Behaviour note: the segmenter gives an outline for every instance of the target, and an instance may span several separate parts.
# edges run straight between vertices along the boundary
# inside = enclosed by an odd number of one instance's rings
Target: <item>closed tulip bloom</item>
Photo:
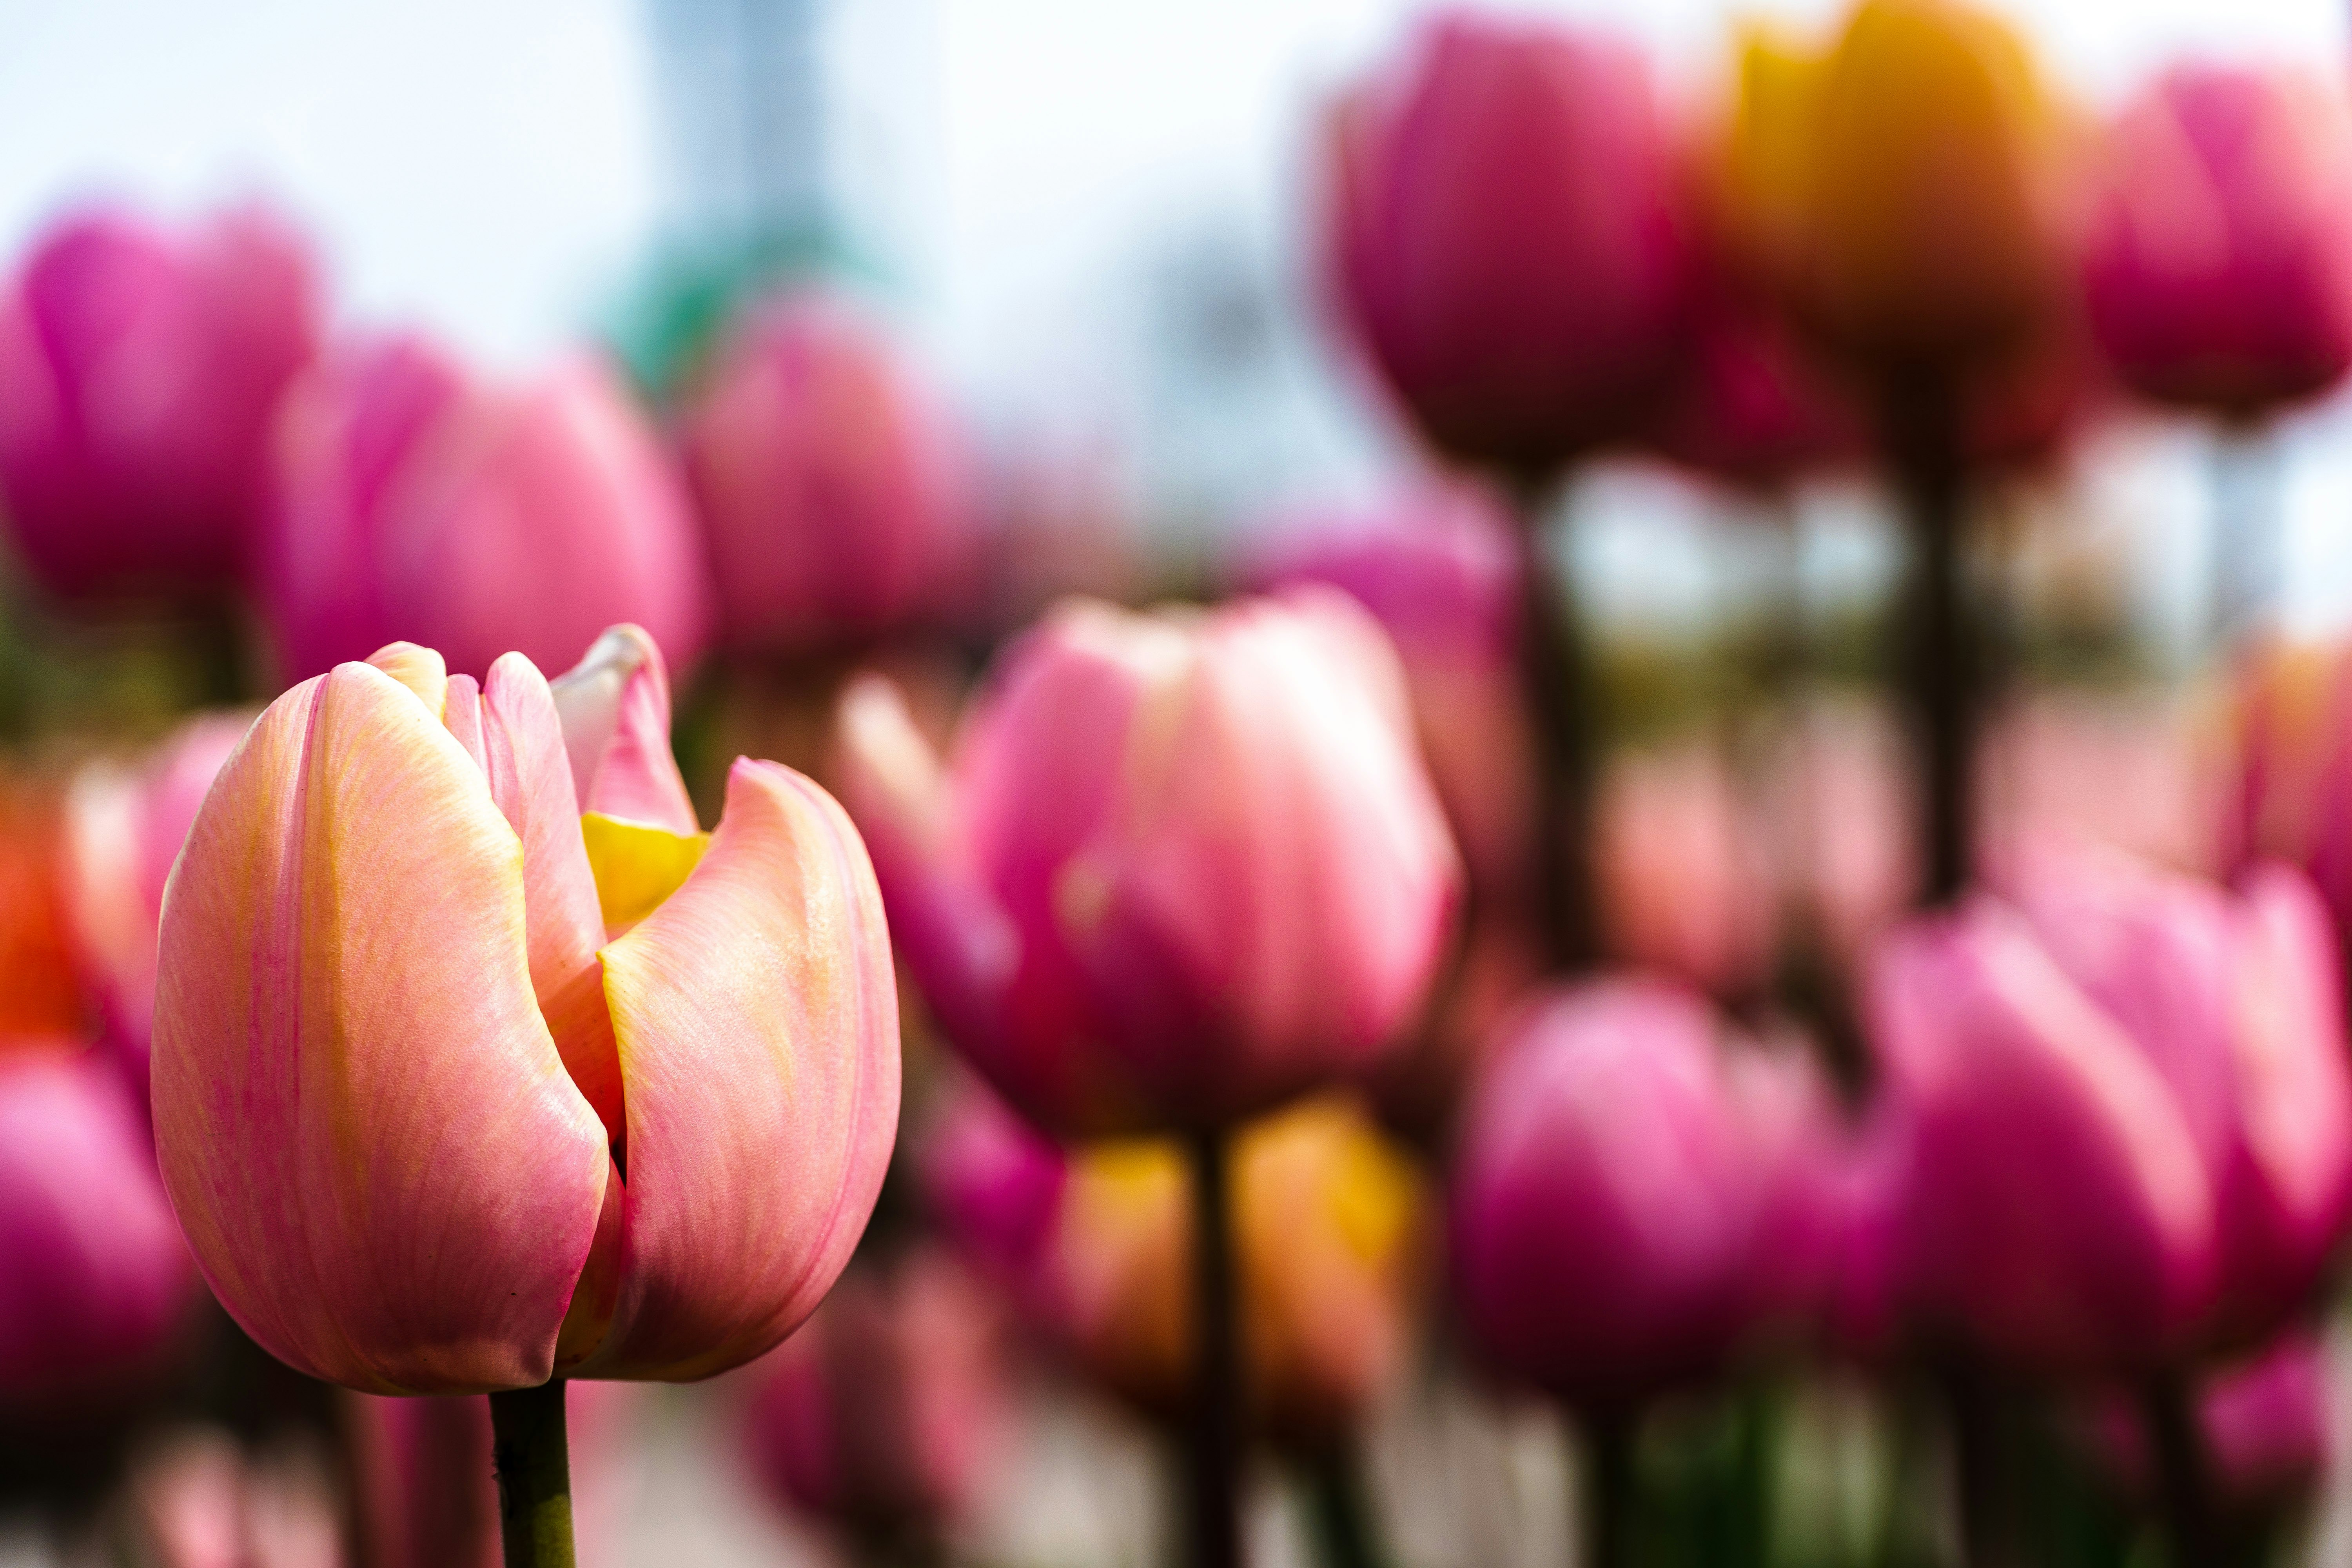
[[[1459,890],[1460,865],[1416,752],[1397,658],[1376,625],[1344,595],[1311,588],[1206,612],[1172,610],[1139,615],[1078,600],[1064,605],[1006,656],[966,723],[950,770],[943,768],[886,681],[863,679],[844,694],[836,777],[872,847],[906,960],[950,1040],[1017,1110],[1060,1135],[1227,1125],[1331,1079],[1370,1069],[1411,1020],[1433,976]]]
[[[1614,1409],[1716,1369],[1771,1316],[1816,1294],[1817,1282],[1781,1271],[1801,1258],[1770,1250],[1805,1234],[1810,1131],[1801,1077],[1759,1084],[1730,1055],[1722,1026],[1696,995],[1656,981],[1616,981],[1538,994],[1515,1016],[1465,1110],[1454,1176],[1449,1238],[1456,1294],[1472,1341],[1497,1368],[1576,1405]]]
[[[2302,1305],[2341,1227],[2352,1185],[2352,1099],[2334,963],[2317,902],[2302,879],[2275,867],[2252,877],[2242,896],[2119,862],[2074,855],[2014,873],[2015,903],[1984,899],[1957,915],[1916,921],[1888,935],[1872,963],[1869,1024],[1907,1147],[1902,1268],[1915,1306],[2005,1357],[2048,1371],[2133,1372],[2203,1345],[2258,1334]]]
[[[70,1416],[130,1395],[167,1371],[194,1300],[195,1278],[156,1173],[139,1112],[110,1063],[91,1052],[0,1047],[0,1416]]]
[[[687,1382],[760,1355],[805,1317],[847,1258],[876,1197],[893,1139],[899,1086],[896,1002],[882,905],[856,834],[831,798],[788,769],[739,759],[716,832],[699,833],[667,745],[667,691],[658,654],[636,628],[608,632],[552,689],[524,656],[502,656],[479,685],[424,647],[400,644],[305,682],[273,702],[224,767],[201,808],[165,895],[159,957],[152,1088],[158,1152],[175,1210],[216,1296],[257,1342],[299,1370],[369,1393],[466,1393],[536,1385],[554,1373]]]
[[[172,233],[122,212],[93,211],[68,217],[45,233],[0,298],[0,489],[16,551],[40,582],[67,595],[226,586],[246,560],[269,418],[283,385],[316,353],[322,304],[315,264],[301,240],[265,212],[243,208]]]
[[[972,610],[978,540],[960,438],[940,409],[877,331],[837,301],[790,294],[754,307],[723,341],[689,395],[680,429],[686,461],[709,543],[724,637],[740,648],[796,650],[867,640]]]
[[[707,620],[705,570],[682,488],[651,430],[604,365],[583,356],[516,384],[488,379],[422,337],[398,336],[343,345],[289,389],[273,435],[271,500],[257,567],[262,605],[286,676],[304,679],[399,639],[437,648],[454,669],[479,679],[509,649],[553,668],[616,621],[642,624],[676,658],[690,660],[701,645]]]
[[[1540,478],[1592,447],[1630,436],[1673,376],[1686,326],[1691,265],[1682,170],[1643,59],[1629,46],[1609,37],[1454,11],[1432,21],[1402,58],[1338,105],[1329,131],[1325,260],[1341,319],[1433,446],[1454,459]]]
[[[2191,62],[2170,70],[2126,110],[2105,139],[2099,193],[2084,262],[2085,290],[2099,342],[2120,376],[2146,396],[2224,415],[2248,416],[2318,395],[2352,365],[2352,116],[2340,88],[2312,74]]]
[[[865,1537],[936,1539],[967,1514],[980,1497],[991,1458],[1005,1436],[994,1321],[976,1285],[945,1255],[923,1250],[884,1268],[854,1267],[801,1331],[751,1370],[741,1420],[745,1456],[753,1478],[782,1505],[807,1511]]]

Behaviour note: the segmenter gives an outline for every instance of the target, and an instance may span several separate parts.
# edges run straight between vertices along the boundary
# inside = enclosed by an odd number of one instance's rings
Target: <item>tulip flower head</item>
[[[46,233],[0,298],[0,489],[16,551],[39,581],[72,595],[227,585],[247,557],[270,416],[282,387],[317,352],[322,303],[314,262],[299,237],[265,212],[242,208],[173,233],[121,212],[92,211],[68,217]]]
[[[1433,20],[1400,63],[1342,100],[1333,115],[1328,142],[1327,265],[1339,315],[1428,440],[1448,458],[1540,479],[1592,447],[1630,436],[1672,379],[1687,326],[1691,247],[1675,153],[1643,59],[1616,39],[1456,11]]]
[[[2109,361],[2135,389],[2163,401],[2242,418],[2319,395],[2352,366],[2352,109],[2339,86],[2300,73],[2189,63],[2172,69],[2126,111],[2105,138],[2100,189],[2084,263],[2090,315]]]
[[[700,834],[667,744],[667,680],[651,639],[625,626],[606,634],[553,689],[520,653],[499,658],[480,684],[405,643],[305,681],[271,704],[225,765],[205,801],[165,894],[159,952],[152,1087],[158,1153],[173,1205],[214,1292],[257,1342],[299,1370],[369,1393],[466,1393],[536,1386],[553,1373],[686,1382],[763,1353],[813,1309],[853,1248],[877,1193],[893,1139],[899,1087],[896,1000],[882,905],[856,830],[822,790],[776,764],[738,760],[717,830]]]
[[[270,502],[257,562],[260,598],[286,675],[302,679],[402,638],[436,648],[454,669],[479,679],[509,649],[552,668],[616,621],[642,624],[675,658],[690,660],[702,644],[708,611],[704,564],[682,488],[651,430],[604,365],[583,357],[513,385],[480,375],[427,340],[412,335],[344,344],[289,389],[273,435]]]
[[[1375,624],[1344,595],[1312,589],[1204,612],[1133,614],[1083,601],[1066,603],[1009,654],[967,721],[950,770],[943,769],[887,682],[865,679],[845,692],[836,777],[872,847],[907,960],[943,1031],[994,1089],[1038,1124],[1063,1135],[1224,1126],[1331,1079],[1370,1068],[1411,1019],[1431,981],[1459,891],[1460,865],[1416,752],[1397,658]]]

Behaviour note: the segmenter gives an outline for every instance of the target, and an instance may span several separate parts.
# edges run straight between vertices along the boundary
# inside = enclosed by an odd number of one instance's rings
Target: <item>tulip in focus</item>
[[[2336,964],[2323,915],[2306,881],[2282,867],[2257,868],[2240,893],[2084,853],[2047,858],[2011,874],[2011,900],[1984,896],[1951,916],[1922,918],[1886,935],[1870,968],[1869,1024],[1907,1161],[1899,1268],[1916,1310],[2010,1361],[2046,1372],[2118,1375],[2148,1371],[2189,1352],[2257,1337],[2303,1307],[2341,1230],[2352,1188],[2352,1094]]]
[[[747,1460],[755,1479],[779,1502],[834,1521],[860,1542],[938,1543],[974,1506],[1004,1433],[994,1321],[976,1285],[944,1254],[923,1250],[882,1268],[854,1267],[801,1331],[744,1374],[751,1383],[741,1417]]]
[[[681,432],[686,462],[709,541],[723,637],[740,649],[798,651],[858,643],[969,611],[978,560],[968,478],[957,432],[876,331],[836,301],[787,295],[755,307],[722,342],[689,395]]]
[[[2101,186],[2084,268],[2091,319],[2108,360],[2133,388],[2160,400],[2243,419],[2313,397],[2336,383],[2352,362],[2352,109],[2340,87],[2312,74],[2189,63],[2168,72],[2126,111],[2105,138]]]
[[[479,685],[426,649],[401,643],[296,686],[264,712],[212,784],[164,896],[152,1078],[157,1148],[172,1203],[215,1295],[255,1340],[297,1370],[369,1393],[448,1394],[536,1387],[554,1374],[688,1382],[768,1351],[812,1310],[850,1254],[876,1197],[893,1140],[899,1087],[896,998],[881,901],[857,836],[832,799],[787,769],[739,759],[716,831],[699,832],[668,749],[667,679],[651,640],[625,626],[608,633],[551,689],[524,655],[500,657]]]
[[[0,298],[0,493],[17,552],[41,583],[69,595],[228,584],[246,563],[269,419],[282,387],[316,353],[323,303],[315,264],[301,239],[266,212],[240,208],[172,232],[124,213],[95,210],[66,218],[46,232]]]
[[[861,679],[844,695],[836,777],[872,847],[905,959],[949,1039],[1017,1110],[1059,1135],[1223,1127],[1330,1079],[1370,1069],[1412,1019],[1435,970],[1459,891],[1460,864],[1412,742],[1403,682],[1388,639],[1350,599],[1310,588],[1205,612],[1177,609],[1138,615],[1084,601],[1066,603],[1006,656],[967,720],[951,766],[943,769],[887,682]]]
[[[1431,444],[1452,458],[1538,480],[1592,447],[1632,436],[1674,377],[1688,320],[1692,244],[1676,153],[1643,58],[1613,38],[1454,11],[1431,21],[1404,58],[1339,104],[1330,129],[1324,247],[1339,314]]]
[[[610,623],[641,623],[675,658],[689,662],[701,645],[707,620],[705,569],[682,487],[653,433],[606,367],[584,356],[514,384],[482,376],[426,339],[410,334],[343,344],[290,388],[273,433],[271,503],[257,563],[260,595],[285,675],[303,679],[403,638],[438,649],[455,670],[479,678],[509,649],[551,667],[572,657]]]

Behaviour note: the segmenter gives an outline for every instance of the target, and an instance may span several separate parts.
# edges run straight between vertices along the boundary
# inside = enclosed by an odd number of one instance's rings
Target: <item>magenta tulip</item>
[[[257,564],[262,602],[286,676],[302,679],[402,638],[440,649],[454,669],[479,678],[509,649],[551,667],[571,657],[609,623],[642,623],[677,659],[691,659],[703,639],[707,612],[704,567],[682,489],[651,431],[604,366],[583,357],[517,385],[489,381],[425,339],[408,335],[343,346],[290,388],[274,434],[271,504]]]
[[[793,651],[867,640],[971,609],[977,541],[960,439],[948,418],[876,331],[838,302],[811,296],[785,296],[754,308],[723,342],[689,398],[681,430],[687,463],[709,542],[725,638],[739,648]]]
[[[2084,267],[2091,318],[2101,345],[2126,383],[2152,398],[2243,417],[2314,396],[2336,382],[2352,363],[2352,110],[2341,88],[2313,74],[2189,63],[2169,71],[2126,110],[2106,137],[2103,185]]]
[[[1971,1335],[1989,1352],[2044,1371],[2116,1373],[2142,1371],[2199,1346],[2259,1333],[2302,1305],[2342,1226],[2352,1188],[2352,1085],[2327,928],[2309,885],[2284,868],[2258,871],[2242,896],[2131,865],[2077,856],[2034,864],[2014,876],[2015,902],[1983,898],[1953,916],[1923,919],[1887,934],[1871,964],[1869,1021],[1907,1157],[1900,1268],[1916,1309]]]
[[[301,239],[265,212],[246,208],[169,233],[126,214],[97,210],[68,218],[47,231],[0,299],[0,492],[19,555],[44,584],[68,595],[226,586],[247,555],[269,417],[284,385],[316,353],[322,307],[315,266]]]
[[[1772,301],[1726,276],[1727,263],[1717,261],[1695,307],[1692,348],[1673,391],[1646,433],[1646,442],[1664,457],[1724,484],[1757,493],[1780,490],[1816,471],[1857,458],[1864,449],[1864,424],[1850,390],[1841,385]]]
[[[1538,994],[1512,1021],[1466,1110],[1454,1177],[1451,1243],[1457,1298],[1473,1341],[1499,1369],[1588,1409],[1617,1410],[1675,1384],[1712,1372],[1776,1313],[1812,1302],[1834,1260],[1831,1236],[1810,1217],[1826,1104],[1801,1065],[1751,1061],[1697,996],[1657,982],[1617,981]]]
[[[12,1046],[0,1049],[0,1418],[72,1415],[131,1394],[167,1370],[194,1301],[195,1278],[157,1175],[138,1110],[109,1063],[96,1054]]]
[[[1454,12],[1430,23],[1406,58],[1342,101],[1333,119],[1325,247],[1339,313],[1430,442],[1454,458],[1539,478],[1591,447],[1632,435],[1673,380],[1686,329],[1692,268],[1683,173],[1643,58],[1615,39]]]
[[[405,643],[305,682],[273,702],[224,767],[199,812],[164,898],[152,1077],[158,1152],[174,1208],[215,1295],[256,1341],[300,1371],[370,1393],[465,1393],[536,1386],[554,1373],[681,1381],[709,1375],[766,1352],[810,1311],[850,1254],[877,1192],[894,1136],[898,1089],[897,1009],[883,908],[856,832],[823,791],[776,764],[738,760],[717,831],[699,833],[667,745],[663,668],[643,632],[610,631],[553,690],[523,655],[502,656],[481,684]]]
[[[872,847],[907,961],[949,1037],[1017,1110],[1060,1133],[1223,1126],[1332,1078],[1369,1069],[1411,1020],[1433,976],[1458,895],[1461,868],[1414,747],[1397,658],[1376,625],[1344,595],[1314,588],[1215,610],[1134,614],[1086,601],[1069,601],[1009,654],[966,725],[951,772],[944,772],[891,688],[877,677],[845,693],[838,777]]]

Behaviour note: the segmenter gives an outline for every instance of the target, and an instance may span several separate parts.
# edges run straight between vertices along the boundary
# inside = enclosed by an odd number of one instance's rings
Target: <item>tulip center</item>
[[[709,833],[679,834],[651,825],[590,810],[582,816],[582,832],[609,940],[616,939],[643,920],[681,886],[700,860],[710,840]]]

